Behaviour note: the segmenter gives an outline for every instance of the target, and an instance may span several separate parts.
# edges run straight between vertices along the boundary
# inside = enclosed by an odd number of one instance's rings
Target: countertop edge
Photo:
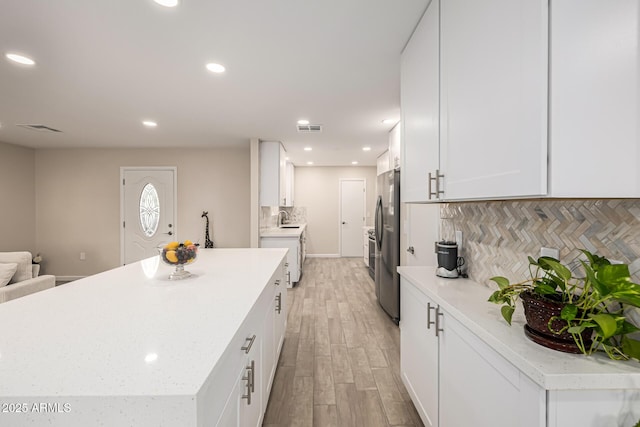
[[[435,267],[398,267],[399,274],[413,284],[415,288],[440,305],[446,311],[481,340],[537,384],[547,390],[591,390],[640,389],[640,364],[633,361],[614,361],[602,354],[595,354],[591,356],[568,354],[545,348],[528,340],[522,331],[525,322],[520,306],[513,320],[511,328],[501,319],[499,307],[486,302],[486,306],[481,306],[488,298],[491,292],[490,288],[466,279],[443,279],[435,276]],[[524,349],[528,351],[520,352],[516,349]]]

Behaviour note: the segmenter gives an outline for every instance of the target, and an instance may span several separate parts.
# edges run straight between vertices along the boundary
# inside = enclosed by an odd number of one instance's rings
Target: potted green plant
[[[495,277],[491,279],[500,287],[489,298],[490,302],[502,305],[501,314],[510,325],[518,298],[523,301],[527,323],[524,330],[532,340],[557,350],[590,354],[597,350],[603,350],[611,359],[640,359],[640,341],[631,338],[627,335],[640,330],[629,318],[629,307],[640,307],[640,285],[632,282],[628,266],[624,264],[613,264],[605,258],[582,249],[587,261],[580,261],[585,277],[575,277],[569,268],[553,258],[543,257],[536,260],[529,256],[530,279],[512,284],[506,277]]]

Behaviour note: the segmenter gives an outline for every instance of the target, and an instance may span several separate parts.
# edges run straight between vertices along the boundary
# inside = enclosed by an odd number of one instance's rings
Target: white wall
[[[36,245],[35,230],[35,161],[35,151],[30,148],[21,147],[0,142],[0,251],[29,251],[35,254]]]
[[[203,210],[208,211],[211,222],[210,234],[217,247],[248,247],[250,243],[250,158],[248,145],[242,148],[215,149],[37,149],[35,155],[35,182],[37,206],[36,235],[36,246],[45,258],[44,270],[48,273],[65,276],[82,276],[92,274],[118,266],[120,261],[120,166],[177,166],[178,174],[178,233],[177,238],[204,242],[204,220],[200,217]],[[80,251],[86,252],[86,261],[79,261]]]
[[[364,178],[366,182],[366,225],[373,225],[373,217],[375,209],[376,191],[376,167],[296,167],[294,185],[296,206],[307,207],[307,252],[311,255],[339,255],[339,179],[344,178]]]

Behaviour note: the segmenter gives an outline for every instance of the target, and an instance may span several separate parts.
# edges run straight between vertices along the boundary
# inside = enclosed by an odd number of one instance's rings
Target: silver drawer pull
[[[251,337],[246,339],[245,341],[248,341],[248,345],[247,343],[246,345],[241,347],[241,350],[243,350],[248,354],[255,340],[256,336],[255,334]]]
[[[277,304],[276,309],[277,313],[279,314],[281,313],[282,305],[282,296],[280,292],[276,297]]]

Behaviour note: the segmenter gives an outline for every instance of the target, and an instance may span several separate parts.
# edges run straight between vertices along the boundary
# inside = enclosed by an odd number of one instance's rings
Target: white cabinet
[[[508,197],[538,196],[547,194],[547,106],[548,2],[544,0],[488,0],[470,3],[466,0],[448,0],[441,2],[440,26],[441,48],[440,170],[444,176],[444,199],[451,200]]]
[[[223,402],[224,407],[221,411],[216,425],[220,427],[236,426],[240,427],[249,426],[254,427],[262,425],[263,417],[265,412],[285,334],[287,309],[286,302],[286,289],[284,283],[285,262],[283,261],[268,283],[227,350],[222,357],[220,366],[216,372],[216,380],[211,383],[212,388],[215,384],[215,398],[211,406],[216,406]]]
[[[389,169],[395,169],[401,167],[401,123],[397,123],[392,129],[389,133]]]
[[[401,61],[401,103],[402,119],[400,124],[402,129],[401,160],[402,164],[401,183],[401,202],[425,202],[429,200],[429,183],[428,174],[439,170],[439,19],[439,0],[432,0],[410,40],[402,54]]]
[[[476,425],[498,427],[544,427],[546,423],[546,392],[533,382],[510,363],[495,352],[460,323],[445,312],[441,312],[439,342],[439,376],[440,416],[439,421],[441,426],[457,426]]]
[[[551,2],[550,101],[550,192],[553,197],[594,197],[599,198],[640,197],[640,129],[638,125],[640,114],[640,3],[636,0],[621,0],[613,2],[598,0],[563,0]]]
[[[291,287],[300,280],[302,273],[302,268],[304,261],[306,251],[305,246],[306,239],[304,230],[299,236],[277,236],[261,237],[260,242],[260,246],[264,248],[288,248],[289,250],[287,257],[288,271],[287,286]]]
[[[548,10],[547,2],[542,0],[491,0],[470,3],[465,0],[449,0],[441,2],[433,0],[402,55],[401,92],[403,134],[403,202],[416,202],[538,196],[547,194],[547,42]]]
[[[295,168],[292,162],[286,161],[285,186],[284,206],[288,206],[289,207],[294,206],[294,184]]]
[[[387,150],[381,154],[377,159],[377,175],[381,175],[381,174],[390,170],[389,165],[389,151]]]
[[[260,141],[260,206],[293,206],[293,201],[292,196],[293,186],[290,187],[291,193],[287,195],[287,168],[286,153],[281,143],[277,141]]]
[[[474,425],[503,427],[543,427],[545,423],[545,392],[507,361],[496,353],[405,279],[401,277],[401,377],[424,424],[429,427]]]
[[[438,427],[438,338],[435,333],[435,321],[437,317],[435,310],[436,305],[432,301],[401,278],[402,282],[401,295],[400,340],[401,378],[422,420],[426,427]]]

